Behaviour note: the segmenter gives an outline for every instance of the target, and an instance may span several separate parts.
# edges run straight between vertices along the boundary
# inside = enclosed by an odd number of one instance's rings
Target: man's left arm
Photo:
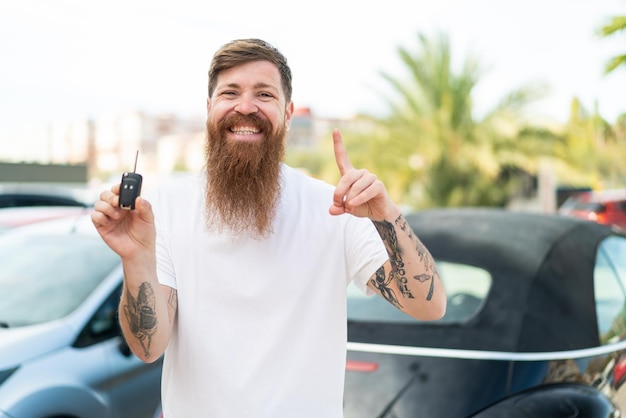
[[[445,314],[446,306],[446,295],[434,260],[429,251],[415,234],[402,214],[398,211],[390,220],[372,221],[383,241],[389,257],[388,261],[384,263],[368,281],[368,286],[374,291],[393,305],[407,314],[419,320],[432,320],[439,319]]]
[[[389,258],[368,281],[368,286],[399,309],[416,319],[425,320],[439,319],[444,315],[446,307],[446,295],[432,256],[409,226],[398,207],[390,198],[383,183],[373,174],[363,169],[355,169],[350,162],[339,131],[335,129],[333,136],[335,158],[341,175],[333,196],[333,202],[329,210],[330,215],[349,214],[358,217],[367,217],[373,222],[386,247]]]

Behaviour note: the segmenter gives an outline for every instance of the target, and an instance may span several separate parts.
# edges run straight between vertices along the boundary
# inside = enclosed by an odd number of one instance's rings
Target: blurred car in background
[[[569,197],[559,208],[558,212],[562,215],[576,217],[608,225],[613,225],[626,230],[626,189],[618,189],[614,190],[590,191],[580,192]]]
[[[348,345],[344,405],[344,418],[412,418],[416,417],[477,418],[522,418],[539,417],[562,418],[618,418],[626,411],[626,359],[626,235],[620,230],[596,223],[565,216],[513,212],[497,209],[436,209],[405,215],[409,224],[434,257],[448,297],[447,312],[441,320],[422,322],[405,315],[378,296],[366,296],[351,285],[348,290]]]
[[[144,363],[131,353],[122,336],[117,317],[118,305],[122,289],[122,271],[119,257],[106,246],[97,233],[88,215],[36,223],[7,231],[0,235],[0,366],[0,418],[151,418],[160,401],[161,360],[151,364]]]
[[[0,208],[10,207],[31,206],[74,206],[85,207],[92,206],[96,199],[92,192],[86,189],[56,184],[46,184],[40,183],[36,184],[22,183],[17,184],[0,184]]]
[[[91,212],[90,208],[79,206],[21,206],[17,207],[12,207],[0,208],[0,233],[16,227],[27,225],[32,223],[72,216],[79,216]]]

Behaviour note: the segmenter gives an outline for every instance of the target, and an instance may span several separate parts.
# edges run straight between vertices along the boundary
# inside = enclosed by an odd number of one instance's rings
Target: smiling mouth
[[[236,127],[230,128],[230,132],[231,132],[238,135],[252,135],[256,134],[261,133],[261,129],[255,127],[247,126],[239,126],[241,127]]]

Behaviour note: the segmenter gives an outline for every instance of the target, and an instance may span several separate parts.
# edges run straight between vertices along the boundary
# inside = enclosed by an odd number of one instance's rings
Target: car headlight
[[[0,370],[0,385],[1,385],[19,368],[17,367],[13,368],[4,370]]]

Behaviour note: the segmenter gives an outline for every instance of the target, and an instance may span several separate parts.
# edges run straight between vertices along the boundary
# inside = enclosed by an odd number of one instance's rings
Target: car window
[[[443,282],[448,297],[446,315],[438,322],[463,322],[474,316],[479,310],[491,287],[492,279],[489,272],[479,267],[457,263],[437,261],[437,267]],[[348,319],[353,321],[397,323],[402,322],[415,322],[416,320],[403,313],[378,295],[365,296],[353,283],[348,288]]]
[[[59,197],[50,195],[0,195],[0,207],[12,207],[35,206],[87,206],[81,202],[68,198]]]
[[[89,321],[79,335],[73,346],[79,348],[86,347],[104,340],[121,335],[121,329],[118,320],[117,313],[122,290],[121,285],[116,288],[102,304]]]
[[[31,325],[64,317],[75,309],[112,269],[119,264],[119,257],[107,247],[99,237],[80,236],[75,234],[26,236],[18,234],[14,235],[3,234],[0,244],[0,295],[0,322],[10,327]]]
[[[605,239],[600,245],[598,249],[594,274],[594,291],[599,332],[601,341],[606,344],[621,339],[626,332],[626,239],[618,236],[612,236]]]

